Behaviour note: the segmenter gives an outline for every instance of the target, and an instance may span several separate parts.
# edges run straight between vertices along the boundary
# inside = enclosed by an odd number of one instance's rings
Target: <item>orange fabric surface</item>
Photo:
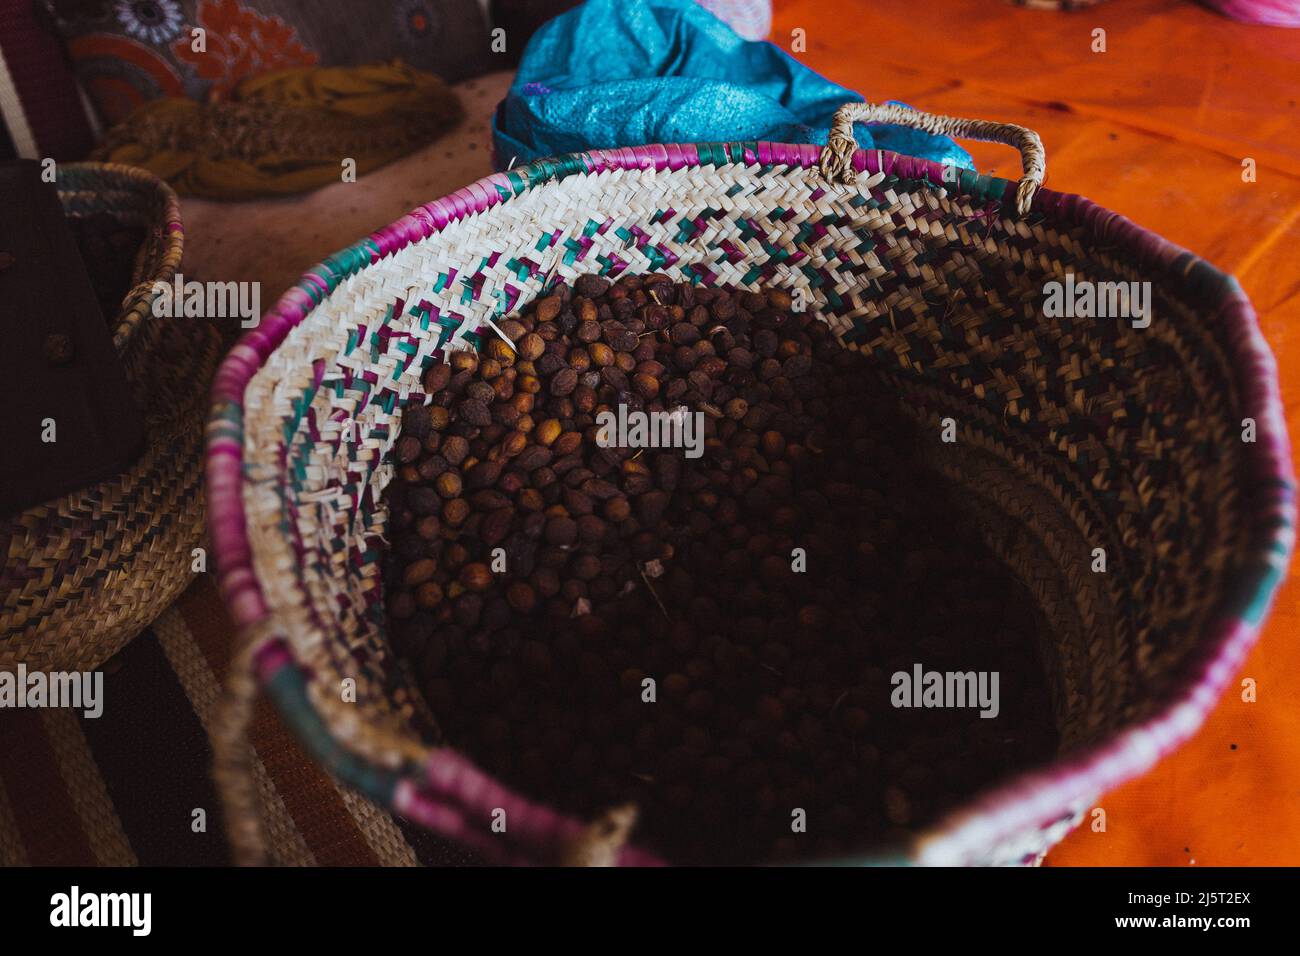
[[[1235,274],[1250,297],[1278,362],[1292,442],[1300,438],[1300,47],[1300,31],[1244,25],[1182,0],[1117,0],[1071,13],[1029,10],[998,0],[777,0],[772,41],[791,51],[793,31],[803,29],[807,48],[795,58],[871,100],[897,99],[929,112],[1018,123],[1038,130],[1047,149],[1049,187],[1087,196]],[[1258,702],[1246,703],[1231,688],[1195,739],[1140,778],[1102,797],[1107,831],[1095,832],[1085,823],[1048,856],[1047,865],[1300,865],[1300,571],[1296,562],[1241,676],[1257,681]],[[1017,179],[1019,158],[1005,146],[965,143],[981,171]],[[1250,157],[1257,163],[1257,182],[1242,182],[1242,161]],[[1093,30],[1105,29],[1106,53],[1093,53]]]

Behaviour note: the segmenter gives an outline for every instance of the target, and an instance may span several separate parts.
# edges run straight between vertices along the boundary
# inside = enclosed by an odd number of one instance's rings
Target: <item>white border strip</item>
[[[8,128],[18,157],[25,159],[40,159],[35,139],[24,112],[13,79],[3,55],[4,50],[0,49],[0,114]]]

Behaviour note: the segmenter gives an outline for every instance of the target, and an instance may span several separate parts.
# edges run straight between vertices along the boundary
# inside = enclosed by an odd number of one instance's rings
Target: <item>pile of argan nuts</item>
[[[394,452],[397,476],[387,489],[392,545],[385,584],[390,639],[410,666],[448,741],[517,791],[586,819],[628,801],[640,810],[632,841],[685,865],[825,859],[893,846],[1008,772],[1051,759],[1056,740],[1030,597],[983,544],[950,487],[916,461],[917,434],[856,352],[846,349],[786,292],[693,287],[653,274],[609,281],[592,275],[558,287],[498,326],[514,345],[493,336],[480,355],[459,351],[424,374],[430,405],[407,408]],[[924,669],[999,672],[1000,713],[986,720],[974,709],[895,707],[891,674]],[[703,453],[601,443],[596,415],[623,405],[628,412],[686,410],[703,414]]]

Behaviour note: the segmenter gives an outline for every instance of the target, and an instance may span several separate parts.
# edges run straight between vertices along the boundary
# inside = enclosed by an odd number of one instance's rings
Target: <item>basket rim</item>
[[[1127,250],[1138,264],[1194,285],[1235,346],[1232,369],[1240,381],[1242,409],[1257,421],[1262,436],[1244,452],[1256,494],[1248,497],[1250,548],[1236,575],[1225,581],[1220,602],[1228,608],[1208,624],[1186,666],[1179,690],[1150,715],[1103,740],[1005,778],[916,836],[905,852],[922,865],[965,860],[967,854],[1031,827],[1060,827],[1083,813],[1089,800],[1142,773],[1191,737],[1201,726],[1251,649],[1288,567],[1295,540],[1296,487],[1275,362],[1250,302],[1236,280],[1178,245],[1081,196],[1041,188],[1025,217],[1015,214],[1016,182],[961,169],[954,183],[952,166],[888,151],[858,149],[851,162],[858,173],[880,173],[986,202],[989,213],[1020,219],[1029,227],[1050,218],[1088,230],[1095,238]],[[349,277],[456,222],[508,201],[533,188],[573,176],[621,170],[661,170],[730,165],[817,168],[821,147],[815,145],[751,142],[667,144],[595,150],[542,159],[522,167],[493,174],[422,206],[326,259],[305,274],[230,351],[214,379],[206,461],[209,524],[222,597],[241,633],[261,637],[255,664],[259,680],[302,742],[332,773],[384,805],[413,816],[426,777],[384,769],[342,749],[310,702],[305,681],[263,595],[252,560],[242,496],[243,390],[289,333]],[[853,856],[854,863],[897,863],[905,861],[888,847]],[[432,773],[441,756],[456,752],[442,748],[431,753],[423,770]]]
[[[154,228],[161,228],[162,246],[159,251],[156,273],[142,278],[138,284],[127,291],[113,327],[113,343],[118,356],[124,356],[136,334],[150,317],[155,295],[153,289],[158,283],[171,284],[178,270],[183,256],[184,235],[179,196],[167,182],[146,169],[119,163],[86,161],[59,165],[58,169],[59,187],[72,191],[83,190],[89,187],[97,191],[109,188],[118,188],[147,197],[158,209],[154,218]]]

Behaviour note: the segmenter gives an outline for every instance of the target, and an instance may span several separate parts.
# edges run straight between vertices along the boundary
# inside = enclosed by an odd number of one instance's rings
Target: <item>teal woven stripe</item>
[[[306,679],[294,665],[280,667],[266,684],[266,691],[276,704],[280,714],[292,724],[299,739],[315,759],[328,770],[369,799],[381,805],[391,806],[398,780],[398,775],[371,764],[349,752],[332,738],[329,730],[317,713],[308,696]]]

